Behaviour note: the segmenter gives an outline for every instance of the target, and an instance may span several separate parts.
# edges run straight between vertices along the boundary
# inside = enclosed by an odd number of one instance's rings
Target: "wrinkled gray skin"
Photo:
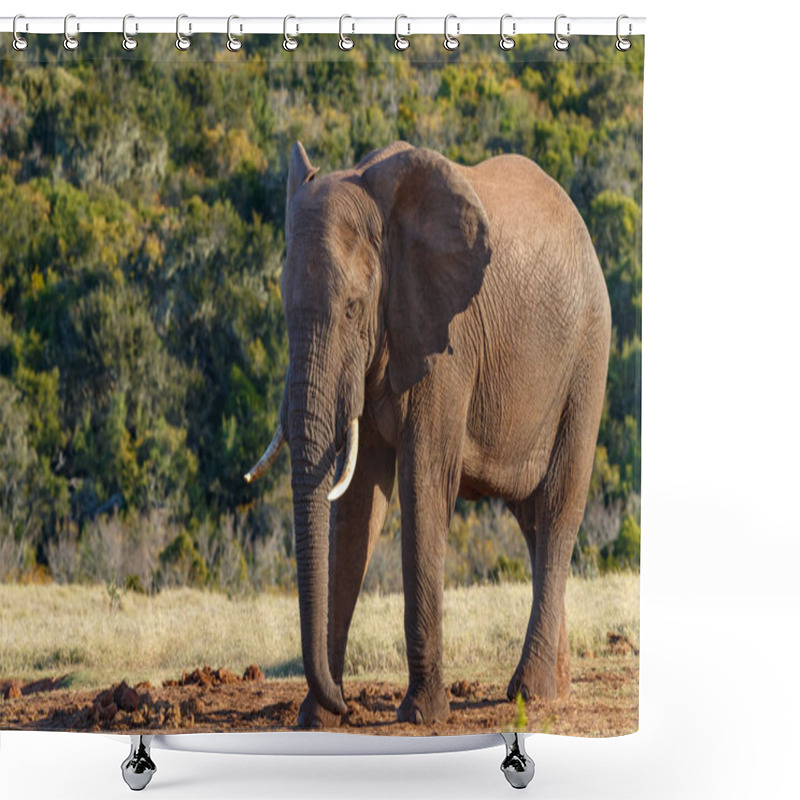
[[[400,720],[420,723],[446,719],[450,709],[442,678],[442,608],[446,535],[457,495],[503,497],[519,522],[532,556],[533,602],[521,658],[508,687],[508,696],[553,698],[569,690],[569,650],[565,621],[565,587],[573,546],[586,501],[605,388],[610,336],[610,309],[604,279],[584,223],[564,191],[532,162],[520,156],[503,155],[473,167],[459,167],[433,151],[398,142],[369,155],[353,169],[319,177],[299,142],[291,153],[286,215],[287,253],[281,284],[291,356],[279,419],[290,447],[303,659],[309,690],[300,712],[300,726],[337,725],[345,711],[342,678],[348,629],[374,543],[382,527],[397,470],[402,519],[402,559],[409,688],[397,712]],[[357,463],[351,486],[340,500],[328,502],[336,462],[351,418],[361,419]]]

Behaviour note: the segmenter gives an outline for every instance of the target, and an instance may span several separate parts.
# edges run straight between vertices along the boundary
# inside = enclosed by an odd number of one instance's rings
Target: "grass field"
[[[302,676],[298,606],[295,597],[272,595],[230,599],[221,594],[187,589],[165,591],[152,597],[128,592],[115,599],[104,587],[41,585],[0,585],[0,677],[28,680],[69,674],[72,687],[96,688],[124,678],[130,683],[146,680],[157,683],[203,665],[223,666],[240,675],[248,665],[256,663],[269,678]],[[507,584],[449,590],[445,594],[444,629],[444,661],[448,679],[479,677],[507,680],[517,663],[528,618],[531,595],[530,585]],[[567,619],[573,655],[601,656],[609,652],[608,632],[622,634],[637,650],[639,633],[639,575],[619,572],[590,580],[570,578],[567,594]],[[348,644],[347,675],[369,679],[402,680],[406,674],[402,595],[365,595],[359,599]]]

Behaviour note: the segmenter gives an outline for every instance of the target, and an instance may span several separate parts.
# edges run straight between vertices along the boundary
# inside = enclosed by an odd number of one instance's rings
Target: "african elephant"
[[[442,677],[442,613],[446,536],[456,498],[502,497],[519,522],[532,558],[533,600],[522,655],[508,687],[508,696],[552,698],[569,689],[569,649],[565,620],[565,588],[574,542],[585,506],[604,396],[610,341],[610,307],[603,275],[583,220],[565,192],[532,161],[516,155],[497,156],[471,168],[457,165],[436,152],[398,142],[370,154],[353,168],[320,177],[299,141],[291,151],[286,208],[286,258],[281,280],[290,356],[276,436],[246,481],[262,476],[285,441],[290,449],[303,661],[309,690],[300,712],[300,726],[336,725],[346,711],[341,680],[349,625],[374,543],[382,527],[397,471],[401,514],[402,568],[409,685],[397,719],[417,723],[446,719],[450,708]]]

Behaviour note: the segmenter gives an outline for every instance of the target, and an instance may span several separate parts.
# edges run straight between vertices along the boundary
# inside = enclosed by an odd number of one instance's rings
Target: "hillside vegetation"
[[[643,44],[621,55],[607,39],[577,38],[567,53],[555,53],[549,37],[519,37],[516,49],[501,54],[493,37],[469,37],[455,53],[445,54],[437,37],[416,37],[409,53],[395,53],[389,37],[359,37],[353,52],[340,53],[330,37],[304,36],[297,54],[285,54],[274,37],[253,37],[239,54],[229,54],[218,37],[199,37],[188,53],[176,53],[172,37],[147,37],[135,53],[123,54],[117,37],[92,34],[75,54],[64,53],[59,37],[36,37],[26,54],[3,46],[0,73],[0,580],[98,582],[145,593],[176,585],[213,586],[228,592],[294,585],[294,556],[287,454],[261,484],[246,486],[241,478],[267,444],[276,425],[288,355],[279,284],[284,247],[283,220],[288,153],[297,138],[324,171],[349,166],[371,150],[399,138],[434,149],[466,165],[506,151],[532,157],[569,192],[590,229],[610,292],[614,326],[608,386],[588,507],[573,564],[582,575],[639,564],[641,330],[641,184]],[[450,540],[448,586],[525,580],[529,562],[522,538],[502,504],[459,502]],[[399,580],[396,500],[367,579],[367,588],[393,591]]]

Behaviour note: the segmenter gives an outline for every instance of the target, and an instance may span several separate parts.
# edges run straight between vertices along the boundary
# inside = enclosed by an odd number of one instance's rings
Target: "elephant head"
[[[399,142],[371,154],[352,169],[318,177],[301,143],[295,143],[290,157],[286,209],[286,258],[280,281],[291,355],[280,413],[280,427],[262,459],[245,478],[250,483],[267,470],[285,441],[290,447],[303,663],[311,692],[323,708],[341,715],[346,709],[341,691],[332,678],[328,658],[328,558],[331,503],[344,493],[353,474],[358,450],[358,421],[374,400],[376,390],[397,398],[423,379],[449,348],[449,323],[478,293],[490,255],[488,218],[480,201],[458,167],[432,151]],[[387,371],[378,390],[367,380],[382,364]],[[334,480],[338,452],[346,450],[340,479]]]

